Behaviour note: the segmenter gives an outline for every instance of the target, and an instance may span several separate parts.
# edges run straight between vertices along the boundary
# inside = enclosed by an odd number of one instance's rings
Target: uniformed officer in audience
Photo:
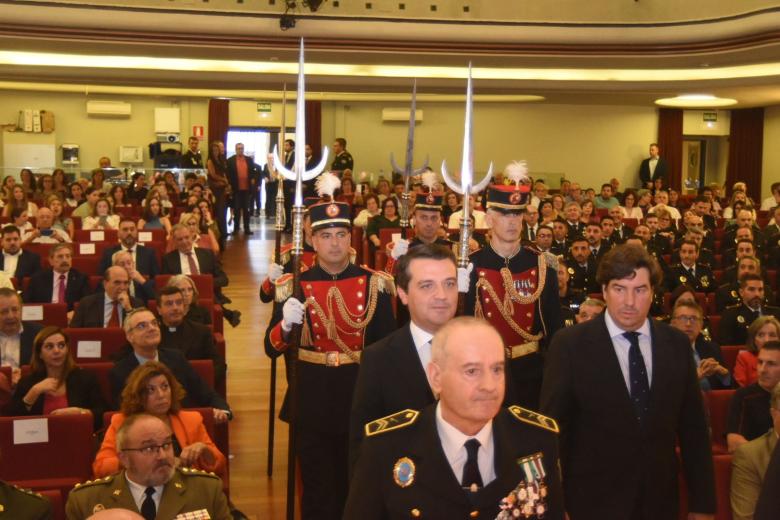
[[[655,214],[648,214],[645,218],[644,222],[650,231],[650,235],[646,242],[647,242],[647,249],[657,257],[667,254],[670,254],[672,249],[671,242],[666,234],[659,233],[659,217]]]
[[[369,271],[350,263],[351,222],[349,205],[341,202],[324,202],[310,207],[313,246],[316,252],[316,264],[300,274],[300,289],[305,301],[291,297],[282,305],[277,305],[266,333],[265,348],[268,356],[279,356],[288,349],[292,326],[302,325],[300,347],[298,351],[296,416],[297,450],[303,489],[301,519],[334,520],[341,518],[348,487],[348,432],[352,397],[363,347],[383,338],[396,328],[392,305],[395,290],[393,279],[386,273]],[[286,274],[287,280],[277,281],[276,291],[294,295],[293,274]],[[282,408],[282,418],[289,419],[287,405]]]
[[[48,520],[52,518],[52,507],[50,502],[40,494],[0,481],[0,517],[12,519],[37,520]]]
[[[501,336],[488,322],[472,317],[459,317],[451,321],[437,332],[433,340],[432,359],[427,368],[428,381],[440,401],[420,411],[408,409],[367,424],[365,441],[354,473],[344,516],[344,520],[422,518],[444,519],[479,518],[544,518],[550,520],[562,520],[564,516],[558,461],[556,421],[515,405],[503,410],[506,359]]]
[[[559,299],[561,306],[561,320],[564,325],[574,324],[574,317],[581,303],[587,298],[587,294],[582,291],[570,288],[570,272],[569,261],[560,255],[557,260],[558,292]]]
[[[763,278],[758,274],[746,274],[741,277],[739,292],[741,303],[726,308],[721,316],[718,339],[722,345],[744,345],[747,338],[747,329],[757,317],[771,314],[780,320],[780,308],[764,305],[765,292]]]
[[[681,243],[676,246],[671,256],[671,263],[674,264],[680,263],[680,259],[679,248],[684,240],[692,241],[696,243],[699,249],[697,262],[710,267],[713,268],[717,265],[715,257],[712,251],[703,246],[703,231],[696,229],[689,229],[684,232]]]
[[[553,241],[550,249],[552,253],[558,256],[564,255],[567,253],[570,246],[570,241],[568,237],[569,229],[566,223],[560,220],[556,220],[552,222],[553,234]]]
[[[571,290],[576,290],[586,295],[592,293],[599,292],[599,287],[596,278],[597,262],[591,255],[588,242],[584,237],[578,236],[572,241],[568,259],[570,279],[569,285]]]
[[[486,247],[470,255],[469,259],[471,272],[464,309],[464,314],[483,317],[492,323],[501,334],[509,361],[510,401],[531,408],[537,408],[543,370],[543,351],[551,338],[560,326],[560,303],[557,284],[557,267],[554,256],[522,245],[520,235],[523,209],[528,205],[529,191],[521,191],[520,185],[493,185],[488,187],[486,221],[491,231],[491,239]]]
[[[740,303],[739,288],[739,280],[746,274],[761,274],[761,261],[753,256],[743,256],[737,263],[733,279],[726,279],[725,283],[719,286],[716,292],[716,309],[718,314],[721,314],[725,308]],[[765,282],[764,289],[765,296],[764,303],[768,304],[771,299],[769,296],[771,290]]]
[[[583,235],[585,230],[585,224],[580,220],[581,214],[581,207],[579,203],[580,202],[573,201],[566,203],[564,210],[565,222],[568,228],[568,236],[570,240],[573,240],[576,236]]]
[[[69,494],[66,506],[66,515],[69,520],[84,520],[93,514],[107,509],[120,508],[140,513],[146,519],[172,519],[180,515],[184,518],[209,518],[213,520],[226,520],[231,519],[227,500],[223,492],[221,479],[213,474],[184,467],[177,467],[173,447],[174,438],[170,427],[158,417],[145,414],[138,414],[125,419],[117,434],[117,448],[123,469],[118,474],[77,485]]]
[[[713,273],[710,267],[702,263],[698,262],[699,254],[699,246],[692,240],[684,240],[681,244],[679,249],[680,263],[674,265],[669,268],[667,279],[667,290],[672,291],[679,285],[686,284],[694,288],[696,292],[702,292],[706,293],[713,292],[716,286]]]

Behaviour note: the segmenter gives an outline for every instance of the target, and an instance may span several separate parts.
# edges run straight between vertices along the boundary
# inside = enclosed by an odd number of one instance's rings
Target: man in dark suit
[[[94,328],[121,327],[127,313],[134,308],[143,307],[143,302],[139,298],[131,297],[128,292],[129,282],[129,275],[123,267],[111,266],[104,272],[103,291],[88,295],[81,299],[68,326],[75,328]]]
[[[554,420],[518,406],[502,409],[505,387],[505,354],[501,337],[489,323],[473,317],[461,317],[450,321],[435,334],[427,374],[430,385],[439,398],[438,403],[430,405],[421,412],[408,409],[366,424],[366,437],[355,470],[344,515],[345,519],[395,519],[413,517],[445,519],[480,518],[517,518],[530,510],[535,518],[563,520],[564,514],[561,486],[558,469],[557,426]]]
[[[21,376],[20,366],[29,365],[32,359],[33,345],[34,338],[43,327],[35,323],[29,322],[23,324],[21,319],[22,313],[22,302],[16,291],[10,288],[0,288],[0,333],[4,338],[2,352],[0,352],[0,365],[5,366],[10,366],[12,371],[12,379],[7,387],[15,386]],[[0,378],[6,377],[0,373]]]
[[[725,309],[722,314],[718,334],[718,338],[721,344],[728,345],[744,345],[747,338],[747,329],[758,316],[771,315],[780,320],[780,308],[764,305],[765,295],[763,278],[758,274],[746,274],[741,277],[739,284],[739,294],[741,302]]]
[[[691,343],[692,351],[697,369],[697,374],[703,391],[728,389],[732,387],[732,378],[727,368],[725,368],[720,346],[715,343],[704,338],[701,333],[703,327],[704,315],[702,308],[695,302],[679,301],[672,310],[671,325],[685,334]]]
[[[19,229],[13,225],[5,225],[2,230],[2,255],[0,255],[0,270],[4,271],[9,277],[15,277],[20,284],[24,277],[31,276],[41,270],[41,265],[40,258],[38,254],[21,248],[21,234]]]
[[[615,244],[620,244],[625,243],[625,241],[633,235],[634,230],[623,222],[623,209],[619,206],[614,206],[609,209],[609,216],[613,219],[614,225],[614,229],[612,233],[612,242]]]
[[[53,246],[49,253],[49,262],[52,268],[40,271],[31,277],[29,286],[24,293],[24,303],[67,303],[69,311],[73,309],[73,305],[91,292],[86,275],[71,268],[73,249],[71,244],[61,243]]]
[[[128,251],[132,255],[137,271],[149,278],[154,278],[160,271],[158,262],[154,250],[138,244],[138,231],[136,223],[132,218],[124,217],[120,221],[117,233],[119,244],[104,250],[99,267],[99,272],[103,272],[112,265],[112,258],[113,254],[120,250]]]
[[[710,439],[690,344],[685,335],[667,325],[648,318],[654,292],[661,284],[661,268],[642,246],[627,244],[616,247],[602,259],[597,275],[608,309],[595,319],[559,331],[553,339],[548,355],[542,394],[542,411],[559,422],[561,431],[561,459],[567,512],[572,520],[613,518],[617,519],[670,520],[678,518],[678,482],[676,449],[678,445],[687,483],[690,519],[712,518],[715,508],[714,478]]]
[[[211,250],[203,248],[193,247],[193,237],[189,228],[182,224],[177,224],[172,231],[172,237],[176,249],[163,257],[162,268],[162,274],[211,274],[213,278],[215,297],[220,289],[228,285],[228,278],[222,268],[221,263]]]
[[[236,153],[227,160],[228,177],[233,193],[236,224],[234,233],[237,234],[237,230],[243,219],[244,234],[251,235],[250,224],[250,198],[257,188],[258,180],[260,177],[260,169],[251,157],[244,155],[244,144],[238,143],[235,148]]]
[[[226,372],[225,360],[218,354],[211,330],[208,326],[185,319],[185,310],[184,297],[180,289],[174,286],[166,286],[160,290],[157,297],[158,313],[160,317],[161,339],[161,348],[181,351],[187,360],[210,359],[214,362],[215,376],[215,386],[220,387],[225,382]]]
[[[233,416],[226,401],[208,386],[179,351],[159,348],[161,339],[159,323],[153,313],[146,308],[132,310],[126,318],[123,327],[132,350],[116,361],[109,374],[113,406],[119,406],[120,396],[128,377],[137,366],[150,360],[158,360],[166,365],[185,389],[186,394],[182,403],[184,408],[201,407],[209,407],[213,408],[215,422],[224,422]]]
[[[424,371],[430,359],[431,342],[435,332],[455,316],[458,301],[457,270],[454,254],[447,247],[425,244],[411,249],[399,259],[396,277],[397,290],[402,303],[409,308],[410,321],[401,328],[365,349],[363,353],[353,398],[350,420],[350,457],[352,464],[356,461],[360,444],[364,436],[364,428],[367,423],[407,408],[422,409],[435,401]]]
[[[153,279],[147,279],[137,270],[131,253],[125,250],[120,250],[112,255],[112,265],[124,268],[128,275],[130,282],[128,288],[128,292],[130,296],[140,299],[146,305],[149,300],[155,299],[156,293],[155,283]]]
[[[668,166],[665,160],[660,157],[660,149],[657,143],[652,143],[649,148],[650,157],[643,160],[640,165],[639,172],[639,177],[643,188],[652,189],[656,179],[662,179],[665,184],[668,176]]]

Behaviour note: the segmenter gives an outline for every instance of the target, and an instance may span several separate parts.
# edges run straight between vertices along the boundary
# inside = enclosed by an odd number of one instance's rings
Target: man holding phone
[[[54,216],[50,208],[43,207],[38,210],[36,217],[36,221],[37,227],[28,232],[25,232],[22,238],[22,244],[35,243],[49,243],[53,244],[60,243],[68,243],[72,241],[69,235],[64,230],[52,227]]]

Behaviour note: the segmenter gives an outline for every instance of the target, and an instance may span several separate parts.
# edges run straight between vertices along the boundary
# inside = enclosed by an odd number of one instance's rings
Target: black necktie
[[[141,509],[141,513],[145,520],[155,520],[157,515],[156,514],[156,506],[154,501],[152,497],[154,495],[155,491],[154,487],[147,487],[145,491],[146,498],[143,501]]]
[[[649,394],[650,390],[647,371],[639,345],[639,332],[632,331],[622,333],[630,341],[629,358],[629,370],[630,392],[631,397],[635,410],[637,419],[642,425],[649,409]]]
[[[479,469],[478,462],[478,451],[481,443],[476,439],[473,438],[466,441],[464,445],[467,451],[467,459],[463,469],[462,486],[466,489],[471,489],[472,485],[476,485],[478,489],[484,486]]]

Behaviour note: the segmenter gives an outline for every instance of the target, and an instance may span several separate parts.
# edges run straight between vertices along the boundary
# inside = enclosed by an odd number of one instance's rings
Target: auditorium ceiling
[[[408,92],[411,78],[418,78],[418,89],[427,96],[462,94],[466,65],[473,62],[476,93],[497,100],[521,100],[523,95],[542,96],[550,103],[652,104],[655,99],[689,93],[705,93],[738,99],[738,107],[780,104],[780,2],[757,0],[677,0],[621,0],[586,2],[567,0],[324,0],[314,13],[309,2],[290,0],[137,0],[131,1],[0,0],[0,88],[72,88],[157,89],[158,93],[187,88],[188,95],[227,95],[252,97],[254,91],[280,90],[282,83],[294,84],[299,37],[307,41],[307,87],[331,99],[353,95],[390,97]]]

